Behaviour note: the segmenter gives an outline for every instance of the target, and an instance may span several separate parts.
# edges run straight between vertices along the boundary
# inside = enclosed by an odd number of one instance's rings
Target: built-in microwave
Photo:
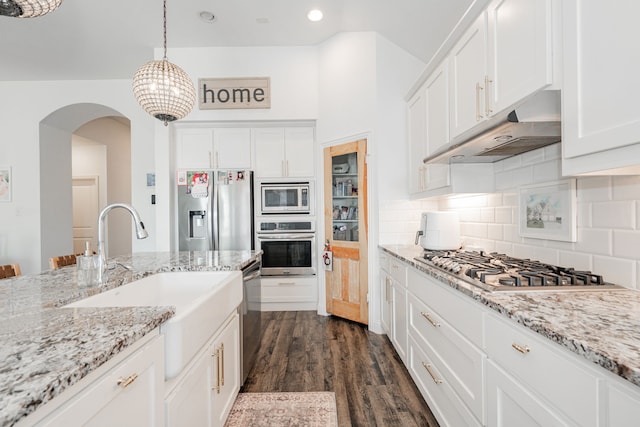
[[[284,214],[295,213],[308,214],[312,213],[311,204],[312,206],[312,183],[308,181],[302,182],[260,182],[261,206],[261,214]]]

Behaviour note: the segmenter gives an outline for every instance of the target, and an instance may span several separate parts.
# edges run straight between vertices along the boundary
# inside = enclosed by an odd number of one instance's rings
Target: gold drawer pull
[[[424,367],[432,378],[435,384],[441,384],[442,382],[442,380],[438,379],[434,373],[431,368],[431,365],[424,362],[422,362],[423,367]]]
[[[517,351],[523,354],[526,354],[530,352],[532,350],[527,346],[528,345],[522,346],[516,343],[512,343],[512,347]]]
[[[429,314],[425,312],[421,312],[421,315],[430,323],[435,327],[440,327],[441,325],[440,323],[433,320]]]
[[[221,389],[220,372],[220,349],[218,348],[212,355],[212,357],[216,359],[216,367],[217,365],[216,374],[216,383],[214,387],[212,387],[212,391],[213,390],[218,394],[220,394]]]
[[[117,385],[124,389],[134,382],[138,377],[139,376],[135,373],[126,378],[119,378],[117,381]]]
[[[224,343],[222,343],[220,347],[221,356],[220,357],[220,361],[221,361],[219,369],[221,379],[220,384],[221,382],[221,386],[224,386],[224,380],[225,382],[224,375]]]
[[[278,282],[278,285],[281,286],[293,286],[297,283],[293,282]]]

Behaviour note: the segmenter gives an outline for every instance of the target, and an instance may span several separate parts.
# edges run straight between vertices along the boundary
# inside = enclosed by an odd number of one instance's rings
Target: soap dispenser
[[[77,274],[78,284],[86,286],[94,283],[96,274],[95,273],[96,267],[94,262],[94,258],[92,252],[90,248],[90,244],[87,240],[85,243],[85,250],[83,255],[78,255],[76,258],[77,270]]]

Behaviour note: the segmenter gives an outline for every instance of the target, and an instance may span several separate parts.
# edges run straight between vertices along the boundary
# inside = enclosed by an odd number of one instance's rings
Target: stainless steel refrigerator
[[[183,172],[178,181],[178,209],[179,251],[231,250],[251,250],[255,248],[254,238],[253,189],[253,172],[246,170],[196,170]]]

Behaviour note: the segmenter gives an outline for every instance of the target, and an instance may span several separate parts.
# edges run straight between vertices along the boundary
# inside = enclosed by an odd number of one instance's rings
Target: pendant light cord
[[[163,31],[164,47],[164,55],[163,59],[167,60],[167,9],[166,5],[167,1],[165,0],[164,0],[163,5],[163,25],[164,33]]]

